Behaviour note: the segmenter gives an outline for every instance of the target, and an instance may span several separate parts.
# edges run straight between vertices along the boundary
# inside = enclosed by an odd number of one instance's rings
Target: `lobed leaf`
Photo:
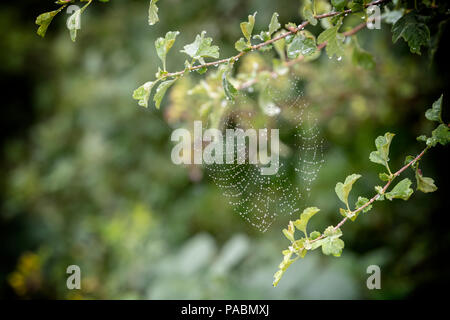
[[[300,31],[302,32],[298,32],[291,42],[287,45],[287,54],[288,58],[293,59],[297,58],[300,55],[304,56],[308,56],[312,55],[316,52],[317,48],[315,38],[311,33],[304,31]]]
[[[345,183],[339,182],[336,184],[335,191],[337,195],[342,202],[348,206],[348,197],[353,185],[361,176],[362,175],[357,174],[353,174],[348,176],[347,177],[344,182]]]
[[[156,82],[156,81],[152,82],[148,82],[136,89],[133,93],[133,99],[138,100],[138,104],[146,108],[148,107],[148,102],[151,92],[152,89]]]
[[[340,256],[344,247],[344,241],[338,238],[342,237],[342,233],[340,229],[334,230],[334,227],[330,226],[325,230],[324,234],[326,238],[319,240],[321,244],[323,254],[328,255],[332,255],[338,257]]]
[[[433,103],[431,108],[429,109],[425,112],[425,116],[428,120],[443,123],[441,115],[442,109],[442,105],[443,95],[441,94],[440,98]]]
[[[389,133],[389,132],[382,136],[378,136],[375,141],[375,145],[377,149],[377,151],[375,151],[371,152],[369,158],[372,162],[384,165],[388,168],[389,155],[389,151],[390,145],[395,134]]]
[[[440,124],[436,129],[432,131],[432,137],[428,138],[426,142],[428,146],[432,146],[433,147],[437,145],[439,143],[444,146],[450,141],[450,134],[448,126],[444,124]]]
[[[304,236],[308,236],[306,229],[309,219],[313,216],[318,212],[321,210],[316,207],[309,207],[305,209],[304,210],[300,216],[300,219],[298,219],[293,223],[296,228],[301,231],[306,235]]]
[[[148,17],[149,25],[153,25],[157,23],[159,20],[158,14],[158,10],[159,10],[156,4],[158,1],[159,0],[152,0],[150,1],[149,12]]]
[[[335,26],[325,30],[318,36],[317,41],[320,44],[327,41],[326,51],[329,58],[332,58],[335,54],[339,58],[344,54],[343,41],[345,37],[341,34],[338,33],[341,23],[339,23]]]
[[[360,208],[370,201],[368,198],[363,197],[359,196],[357,202],[355,203],[356,209],[358,209]],[[364,213],[365,213],[371,210],[372,209],[372,205],[370,204],[361,211]]]
[[[408,44],[412,53],[421,54],[420,49],[422,45],[428,46],[430,39],[430,32],[426,24],[419,21],[419,17],[414,12],[410,12],[398,20],[392,27],[392,32],[393,34],[392,39],[393,43],[397,43],[398,39],[403,38]]]
[[[318,20],[314,17],[314,13],[312,1],[310,0],[305,0],[304,3],[302,10],[302,14],[305,19],[309,21],[310,24],[314,26],[317,25]]]
[[[279,15],[276,11],[275,13],[273,13],[269,26],[269,31],[268,31],[270,36],[280,28],[281,26],[278,20]]]
[[[430,193],[435,191],[438,189],[436,185],[435,186],[434,181],[432,178],[428,177],[423,177],[419,170],[416,170],[416,174],[415,174],[417,185],[417,190],[419,190],[425,193]]]
[[[164,38],[160,37],[155,41],[155,45],[158,57],[159,57],[163,64],[163,68],[165,72],[166,69],[166,58],[167,54],[172,47],[176,39],[177,35],[179,35],[179,31],[170,31],[168,32],[167,32]]]
[[[203,58],[209,57],[212,58],[219,58],[219,47],[215,45],[211,46],[213,39],[209,37],[205,37],[206,31],[202,31],[201,35],[197,35],[195,41],[192,43],[184,46],[184,50],[181,50],[181,52],[185,53],[194,59],[199,60],[202,64],[204,63]]]
[[[37,34],[42,37],[45,37],[45,35],[49,26],[53,19],[65,6],[63,6],[58,9],[50,12],[46,12],[41,14],[37,17],[35,22],[39,27],[37,31]]]
[[[178,79],[171,79],[173,80],[168,80],[161,83],[158,87],[155,94],[153,99],[155,103],[156,108],[159,109],[160,107],[161,102],[166,92],[170,86]]]
[[[250,43],[251,37],[252,34],[255,21],[255,17],[257,13],[256,11],[253,15],[249,15],[248,18],[248,22],[244,22],[240,23],[240,27],[242,32],[248,43]]]
[[[402,180],[389,192],[385,193],[385,197],[390,200],[397,199],[402,199],[406,201],[412,195],[413,191],[410,187],[412,183],[410,179],[406,178]]]

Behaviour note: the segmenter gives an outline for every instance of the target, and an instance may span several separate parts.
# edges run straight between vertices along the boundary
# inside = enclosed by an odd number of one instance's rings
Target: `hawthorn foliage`
[[[394,44],[401,39],[407,43],[412,53],[421,55],[424,48],[428,49],[431,60],[439,45],[442,30],[449,17],[447,1],[431,0],[414,1],[410,0],[379,0],[375,1],[359,0],[306,0],[302,2],[301,14],[305,21],[300,24],[288,22],[283,25],[278,19],[278,13],[274,12],[268,24],[267,29],[257,32],[254,27],[258,12],[248,15],[248,20],[240,23],[240,28],[243,36],[235,42],[235,47],[238,52],[235,56],[220,59],[220,49],[208,35],[207,31],[203,31],[195,37],[192,43],[186,44],[181,52],[187,56],[184,70],[167,71],[167,57],[180,31],[170,31],[155,41],[155,47],[162,64],[155,75],[155,79],[146,82],[132,93],[140,106],[148,107],[154,88],[153,105],[158,109],[168,89],[186,74],[193,71],[203,74],[210,68],[221,66],[209,77],[223,79],[212,90],[222,91],[221,97],[227,102],[231,102],[239,89],[247,87],[247,83],[262,82],[269,77],[275,78],[286,73],[288,67],[302,60],[310,61],[319,58],[321,49],[325,47],[326,54],[331,58],[341,59],[346,46],[353,47],[352,59],[354,63],[368,69],[374,68],[375,63],[371,54],[359,46],[355,36],[373,17],[367,14],[366,8],[379,5],[383,10],[381,18],[385,23],[392,24],[392,40]],[[232,76],[233,66],[243,55],[256,50],[265,51],[274,50],[278,56],[273,62],[273,70],[254,73],[243,73]],[[38,35],[44,37],[53,18],[70,4],[78,4],[80,9],[74,12],[68,21],[76,21],[94,0],[57,0],[58,9],[39,15],[36,20]],[[150,25],[156,24],[159,20],[158,14],[159,6],[164,7],[164,1],[150,0],[149,5],[148,20]],[[343,22],[350,15],[360,16],[365,22],[351,30],[343,30]],[[319,22],[323,30],[317,37],[305,28],[309,25],[316,26]],[[68,24],[70,35],[74,42],[77,36],[76,24]],[[102,3],[110,0],[97,0]],[[346,39],[352,37],[352,42]],[[206,99],[208,93],[203,93]]]
[[[349,204],[349,196],[353,186],[362,176],[358,174],[352,174],[346,177],[344,182],[338,182],[335,187],[335,192],[340,201],[344,204],[343,208],[339,208],[339,212],[344,218],[335,226],[328,226],[323,233],[316,231],[307,233],[307,226],[310,219],[321,210],[316,207],[309,207],[305,209],[297,220],[289,222],[287,229],[283,229],[283,233],[291,243],[287,249],[282,252],[283,259],[279,266],[279,270],[275,273],[273,285],[276,286],[287,269],[293,262],[305,256],[307,252],[321,247],[323,254],[339,257],[344,249],[344,242],[341,238],[342,234],[341,227],[347,220],[355,221],[360,213],[370,212],[374,203],[379,201],[399,199],[407,201],[415,191],[411,187],[413,183],[409,178],[405,178],[396,183],[391,189],[393,182],[408,168],[414,169],[416,181],[416,190],[426,193],[430,193],[438,190],[433,178],[425,177],[419,167],[419,162],[429,149],[439,144],[444,146],[450,142],[449,124],[442,122],[442,108],[443,96],[441,95],[425,113],[427,119],[438,124],[429,137],[424,135],[418,137],[417,140],[425,143],[426,147],[416,156],[408,155],[405,159],[404,166],[394,173],[390,170],[389,161],[389,156],[391,145],[395,134],[388,132],[375,139],[375,150],[369,154],[369,161],[381,165],[383,169],[379,174],[379,179],[384,182],[384,186],[378,185],[374,187],[376,194],[370,199],[359,195],[354,205]],[[297,229],[304,235],[299,238],[294,237]]]
[[[225,58],[220,56],[221,49],[205,31],[200,32],[190,43],[184,45],[181,51],[186,57],[183,70],[170,71],[168,57],[180,31],[168,31],[155,41],[156,52],[161,63],[155,76],[137,88],[132,95],[139,105],[146,108],[151,104],[159,109],[167,92],[181,79],[191,72],[203,74],[212,69],[205,78],[186,91],[186,95],[197,95],[202,102],[201,115],[216,120],[221,117],[220,107],[231,105],[239,91],[259,83],[285,75],[294,64],[316,60],[322,53],[323,48],[328,58],[340,60],[351,47],[353,63],[365,69],[374,69],[375,61],[371,53],[362,48],[355,35],[377,18],[369,15],[366,9],[373,6],[380,7],[381,21],[391,25],[392,40],[393,44],[404,41],[412,54],[422,55],[426,49],[431,63],[439,45],[443,29],[449,18],[449,1],[429,0],[380,0],[376,1],[358,0],[303,0],[300,10],[304,22],[280,22],[278,12],[273,13],[264,30],[255,31],[255,22],[259,15],[255,12],[239,25],[242,35],[235,43],[236,55]],[[416,190],[426,193],[434,192],[437,188],[432,178],[424,176],[418,165],[426,152],[437,145],[446,145],[449,141],[448,124],[442,120],[442,95],[425,114],[427,119],[438,124],[429,136],[422,135],[416,139],[426,144],[425,149],[416,156],[407,156],[403,167],[394,173],[389,164],[389,153],[394,134],[389,132],[376,138],[374,151],[370,153],[369,160],[384,168],[379,174],[380,180],[386,184],[373,187],[377,193],[371,198],[359,196],[353,205],[348,199],[353,186],[362,176],[358,174],[352,174],[336,184],[335,191],[343,206],[338,212],[344,217],[336,226],[329,226],[323,232],[306,230],[309,220],[321,210],[316,207],[307,207],[296,221],[290,221],[283,233],[290,242],[289,247],[283,251],[283,260],[275,274],[273,285],[277,285],[287,268],[296,260],[305,256],[308,251],[320,248],[325,255],[340,256],[344,247],[341,228],[347,220],[355,221],[361,213],[367,213],[377,201],[400,199],[408,200],[414,192],[411,179],[405,178],[394,185],[394,181],[408,168],[414,169]],[[80,4],[80,9],[74,12],[69,21],[77,21],[94,0],[58,0],[56,9],[39,15],[36,20],[38,27],[37,34],[44,37],[54,17],[70,4]],[[277,55],[272,61],[272,70],[248,70],[237,73],[234,67],[241,57],[253,51],[273,51]],[[149,4],[148,23],[153,25],[159,22],[158,10],[165,8],[165,1],[151,0]],[[363,23],[351,26],[344,24],[350,15],[360,17]],[[77,26],[69,23],[70,38],[74,41],[77,37]],[[320,25],[323,30],[315,35],[306,27]],[[303,234],[300,238],[295,237],[296,230]],[[98,2],[109,2],[109,0],[98,0]]]

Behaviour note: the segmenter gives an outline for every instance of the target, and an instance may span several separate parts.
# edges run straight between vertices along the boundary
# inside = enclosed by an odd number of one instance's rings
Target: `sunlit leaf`
[[[209,37],[205,37],[206,31],[202,31],[201,35],[197,35],[195,40],[193,43],[184,46],[184,50],[180,51],[187,54],[194,59],[199,60],[203,63],[203,58],[209,57],[212,58],[219,58],[219,47],[215,45],[211,45],[213,39]]]
[[[293,222],[295,226],[298,230],[302,231],[307,237],[307,233],[306,229],[309,219],[313,216],[318,212],[321,210],[316,207],[309,207],[305,209],[304,210],[300,216],[300,218]]]
[[[158,56],[163,63],[163,69],[166,70],[166,56],[169,51],[172,47],[176,39],[177,35],[179,35],[179,31],[171,31],[167,32],[164,38],[160,37],[155,41],[155,45],[157,53]]]
[[[153,99],[155,103],[156,108],[159,109],[160,107],[161,102],[167,90],[177,79],[171,79],[173,80],[168,80],[161,83],[158,87],[155,94]]]
[[[347,177],[344,182],[345,183],[339,182],[336,184],[335,191],[341,201],[348,206],[348,197],[353,185],[361,176],[362,175],[357,174],[353,174],[348,176]]]
[[[411,195],[412,195],[413,191],[410,187],[412,183],[408,178],[406,178],[402,180],[389,192],[385,193],[385,197],[390,200],[397,199],[408,200]]]
[[[40,14],[36,19],[35,23],[40,26],[38,27],[37,33],[39,36],[44,37],[49,26],[53,19],[65,6],[63,6],[56,10]]]
[[[148,82],[146,83],[135,90],[134,89],[133,95],[133,99],[138,100],[138,104],[146,108],[148,107],[148,102],[151,92],[152,89],[156,82]]]
[[[150,1],[148,17],[149,25],[153,25],[157,23],[159,20],[158,14],[158,10],[159,10],[156,4],[158,1],[159,0],[152,0]]]
[[[249,15],[248,18],[248,22],[244,22],[240,23],[240,27],[242,32],[248,43],[250,43],[251,38],[255,21],[255,17],[257,13],[256,11],[253,15]]]

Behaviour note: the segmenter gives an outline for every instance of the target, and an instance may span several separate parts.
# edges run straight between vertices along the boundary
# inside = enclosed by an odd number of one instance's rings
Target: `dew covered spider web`
[[[206,171],[209,176],[220,189],[234,210],[251,225],[262,232],[266,232],[278,216],[298,214],[305,207],[313,183],[317,177],[323,161],[323,141],[320,136],[317,121],[310,112],[303,96],[301,80],[295,77],[288,77],[282,87],[274,80],[267,83],[256,93],[252,87],[239,94],[229,113],[225,116],[222,125],[222,131],[225,137],[225,129],[259,129],[263,128],[272,129],[279,129],[280,142],[279,159],[279,171],[273,175],[261,175],[261,164],[250,164],[248,160],[241,164],[237,163],[237,149],[243,145],[238,146],[236,139],[233,151],[234,164],[211,164],[206,166]],[[255,93],[258,103],[258,108],[247,109],[245,101]],[[223,149],[226,158],[226,145]]]

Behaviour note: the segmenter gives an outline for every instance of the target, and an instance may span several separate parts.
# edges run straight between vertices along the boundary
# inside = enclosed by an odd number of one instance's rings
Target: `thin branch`
[[[290,28],[290,30],[274,38],[258,44],[250,46],[248,51],[243,51],[232,57],[227,58],[218,60],[211,62],[190,67],[184,70],[176,72],[164,74],[160,79],[163,79],[169,77],[175,77],[183,75],[186,71],[192,71],[200,69],[204,67],[217,66],[217,65],[227,63],[232,60],[237,60],[249,52],[261,49],[261,48],[287,37],[288,36],[294,34],[303,29],[309,24],[309,21],[305,21],[296,28]],[[339,12],[332,12],[320,15],[316,15],[315,18],[319,20],[330,17],[346,14],[358,12],[350,9]],[[365,5],[365,9],[366,8],[373,5],[378,5],[389,1],[391,0],[378,0],[372,2]],[[356,30],[356,32],[360,30]]]
[[[389,180],[383,188],[381,192],[372,197],[369,201],[362,206],[349,213],[349,215],[353,215],[358,213],[363,210],[370,205],[380,197],[380,194],[384,194],[395,178],[398,176],[409,167],[414,164],[419,160],[420,160],[429,148],[430,147],[426,147],[424,150],[411,161],[396,172],[393,175],[392,179]],[[348,216],[347,216],[341,220],[333,229],[336,230],[340,228],[348,219]],[[324,238],[324,237],[323,233],[321,236],[309,242],[312,243],[319,240]]]

